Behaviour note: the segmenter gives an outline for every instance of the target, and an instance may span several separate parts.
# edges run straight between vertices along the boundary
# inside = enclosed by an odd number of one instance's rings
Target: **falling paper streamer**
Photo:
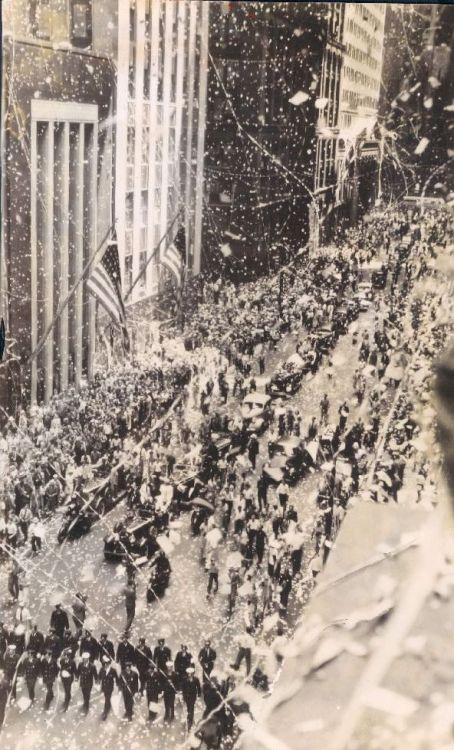
[[[325,726],[325,722],[321,719],[312,719],[297,724],[295,728],[298,732],[303,733],[319,732],[323,730]]]
[[[232,255],[232,251],[229,243],[223,243],[225,244],[221,245],[220,250],[223,256],[225,257],[229,257]]]
[[[422,154],[425,150],[427,147],[429,143],[429,139],[425,137],[420,140],[414,152],[417,155]]]
[[[392,690],[378,686],[374,686],[365,691],[362,698],[363,704],[369,707],[395,716],[408,717],[412,715],[419,707],[419,703],[412,699],[402,695]]]
[[[315,108],[320,110],[325,108],[326,107],[328,103],[328,99],[326,97],[322,97],[315,100]]]
[[[292,104],[296,106],[300,105],[304,103],[310,98],[309,94],[306,93],[302,91],[299,91],[293,95],[288,101]]]

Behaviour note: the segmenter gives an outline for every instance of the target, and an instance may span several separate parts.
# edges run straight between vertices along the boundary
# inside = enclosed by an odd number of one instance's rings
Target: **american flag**
[[[161,258],[161,262],[170,272],[176,281],[177,289],[182,286],[186,240],[184,227],[180,227],[172,244],[166,247]]]
[[[126,314],[122,295],[120,266],[117,239],[114,233],[112,239],[108,242],[106,250],[100,260],[98,261],[87,280],[87,287],[110,316],[113,321],[120,329],[122,333],[124,349],[128,352],[130,348],[129,337],[126,325]]]

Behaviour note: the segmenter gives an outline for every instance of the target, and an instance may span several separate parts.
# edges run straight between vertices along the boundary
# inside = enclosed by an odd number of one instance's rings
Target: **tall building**
[[[210,59],[206,138],[206,205],[204,215],[204,265],[215,273],[224,272],[237,280],[265,272],[282,262],[305,243],[309,236],[309,206],[313,199],[317,110],[315,105],[318,89],[326,31],[325,4],[286,2],[212,2],[210,6]]]
[[[343,33],[344,57],[340,90],[339,113],[339,133],[337,157],[339,186],[338,203],[345,208],[344,212],[353,223],[360,215],[373,206],[378,195],[378,167],[381,157],[381,140],[378,133],[377,123],[384,50],[384,30],[387,7],[385,3],[346,3]]]
[[[326,43],[324,47],[319,89],[320,107],[318,111],[316,158],[314,181],[314,193],[316,204],[311,211],[311,237],[314,243],[329,237],[337,217],[335,208],[338,197],[337,159],[340,109],[340,94],[345,47],[343,43],[345,10],[346,6],[343,2],[323,4],[326,8],[327,30]]]
[[[450,4],[406,4],[389,7],[386,24],[385,64],[383,70],[383,85],[380,110],[383,125],[385,158],[383,183],[387,199],[400,194],[446,196],[454,187],[452,163],[454,148],[454,39],[453,35],[454,9]]]
[[[115,78],[112,62],[115,45],[116,18],[105,3],[88,0],[6,0],[3,4],[3,76],[2,97],[3,119],[2,164],[2,306],[7,325],[7,356],[0,370],[0,402],[15,409],[22,402],[48,401],[53,393],[90,376],[95,343],[95,302],[89,297],[84,283],[79,284],[70,302],[56,320],[57,309],[81,275],[84,267],[111,225],[112,135],[113,97]],[[48,328],[49,333],[38,354],[32,357]]]
[[[211,4],[197,0],[118,0],[118,28],[115,169],[115,216],[125,292],[127,303],[136,302],[158,292],[164,272],[159,261],[166,243],[171,241],[180,227],[185,226],[187,266],[195,274],[200,270],[203,193],[203,167],[208,45],[208,17]],[[160,250],[155,253],[155,248],[166,234]]]

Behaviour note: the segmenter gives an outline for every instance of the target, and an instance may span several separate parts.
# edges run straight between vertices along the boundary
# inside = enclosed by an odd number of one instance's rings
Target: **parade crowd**
[[[266,693],[277,674],[285,652],[285,626],[292,600],[298,601],[305,576],[314,586],[352,499],[362,497],[377,502],[398,501],[409,471],[415,475],[420,500],[431,470],[416,441],[422,430],[414,402],[428,400],[431,360],[444,346],[450,329],[437,323],[436,295],[423,283],[436,275],[436,254],[450,242],[450,217],[432,211],[414,220],[394,209],[348,232],[341,248],[310,259],[303,253],[292,261],[282,287],[274,278],[260,279],[238,288],[218,280],[204,284],[199,305],[186,321],[179,354],[167,346],[176,329],[158,337],[146,362],[136,361],[100,374],[78,391],[71,389],[8,420],[0,441],[2,472],[0,536],[14,616],[0,618],[0,726],[8,705],[15,702],[17,681],[26,686],[30,705],[36,700],[38,679],[45,711],[55,702],[54,685],[61,683],[63,711],[68,709],[77,682],[82,696],[82,711],[88,713],[94,687],[99,685],[103,698],[102,720],[110,714],[113,694],[122,697],[125,719],[131,720],[140,697],[145,696],[149,721],[157,721],[162,698],[165,723],[174,721],[176,699],[184,703],[187,728],[191,729],[199,700],[205,705],[195,731],[206,747],[218,747],[235,733],[235,716],[246,708],[235,695],[240,668],[253,686]],[[69,612],[58,601],[50,614],[48,634],[40,633],[27,599],[27,565],[48,544],[55,515],[63,510],[74,520],[87,511],[100,523],[120,498],[125,501],[126,520],[110,531],[125,564],[125,633],[95,635],[85,623],[92,604],[78,591]],[[137,579],[147,575],[150,602],[162,597],[171,577],[172,522],[190,511],[190,527],[206,577],[206,598],[225,596],[225,619],[233,617],[240,599],[244,602],[241,630],[228,668],[218,669],[216,643],[184,644],[174,655],[162,637],[151,647],[143,637],[134,645],[129,634],[135,618]],[[283,393],[271,400],[269,367],[284,337],[293,337],[295,351],[305,368],[300,387],[321,369],[333,378],[336,341],[347,335],[357,364],[351,385],[352,398],[334,407],[324,392],[312,415],[302,414]],[[346,318],[349,300],[357,296],[374,261],[385,279],[360,309],[371,315],[371,326],[360,333],[355,318]],[[311,528],[303,524],[291,499],[294,472],[299,480],[312,475],[317,479],[316,510]],[[266,404],[257,420],[239,415],[239,406],[247,397],[260,395]],[[135,517],[147,522],[147,537],[139,548],[126,530]],[[276,445],[294,440],[293,452],[276,469]],[[279,375],[289,380],[294,366],[281,363]],[[327,346],[316,343],[320,330],[330,333]],[[269,646],[266,658],[255,647],[263,638]],[[146,574],[136,562],[144,553],[149,562]],[[181,480],[183,467],[191,481]]]

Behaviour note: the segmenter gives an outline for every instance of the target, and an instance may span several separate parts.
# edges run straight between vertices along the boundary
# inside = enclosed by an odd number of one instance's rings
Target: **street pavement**
[[[170,555],[172,570],[170,585],[161,602],[146,604],[146,567],[138,580],[137,611],[131,633],[133,643],[141,635],[145,636],[149,645],[155,647],[158,637],[165,636],[174,656],[181,643],[186,643],[195,658],[207,637],[218,653],[217,668],[226,669],[236,656],[235,635],[244,630],[243,611],[244,600],[240,600],[231,619],[227,619],[227,567],[223,564],[226,556],[234,547],[230,541],[220,559],[220,591],[211,600],[206,597],[207,574],[200,562],[200,540],[191,536],[188,516],[183,516],[179,530],[181,540]],[[36,704],[21,712],[26,687],[20,679],[16,704],[9,707],[0,745],[7,750],[78,748],[90,750],[114,746],[136,750],[143,748],[170,749],[182,743],[185,737],[184,711],[182,706],[177,707],[177,721],[170,727],[164,726],[162,714],[152,727],[147,720],[146,698],[137,701],[133,723],[122,721],[123,706],[118,697],[114,702],[114,712],[106,722],[100,722],[102,696],[95,688],[89,715],[80,714],[81,696],[77,682],[73,687],[73,699],[67,713],[61,712],[62,697],[59,679],[56,684],[59,690],[49,712],[43,712],[44,688],[38,688]],[[126,621],[122,590],[125,582],[124,567],[103,561],[103,537],[126,512],[121,504],[92,528],[89,534],[81,539],[58,546],[55,541],[55,533],[59,523],[57,519],[50,524],[45,551],[27,561],[29,608],[40,629],[46,633],[53,604],[59,599],[69,606],[76,591],[88,594],[88,623],[97,637],[104,629],[114,641],[122,632]],[[333,421],[337,421],[337,409],[343,401],[352,397],[352,375],[358,364],[357,348],[352,348],[351,329],[340,339],[331,355],[333,376],[329,379],[325,362],[313,377],[305,380],[301,389],[288,403],[299,410],[303,420],[303,436],[312,416],[319,417],[319,403],[324,392],[328,393]],[[311,529],[316,515],[315,495],[321,472],[317,471],[290,490],[290,502],[296,507],[301,521]],[[290,623],[295,622],[309,596],[312,584],[304,569],[314,553],[310,537],[304,552],[303,581],[298,584],[298,598],[292,597],[289,612]],[[294,352],[298,335],[288,334],[267,359],[267,374],[272,373],[278,363]],[[362,312],[356,324],[360,333],[365,330],[373,333],[374,309]],[[14,618],[14,606],[7,604],[3,608],[6,623]],[[4,581],[0,591],[1,601],[8,602]],[[201,714],[201,701],[195,719]],[[350,419],[356,414],[352,408]]]

